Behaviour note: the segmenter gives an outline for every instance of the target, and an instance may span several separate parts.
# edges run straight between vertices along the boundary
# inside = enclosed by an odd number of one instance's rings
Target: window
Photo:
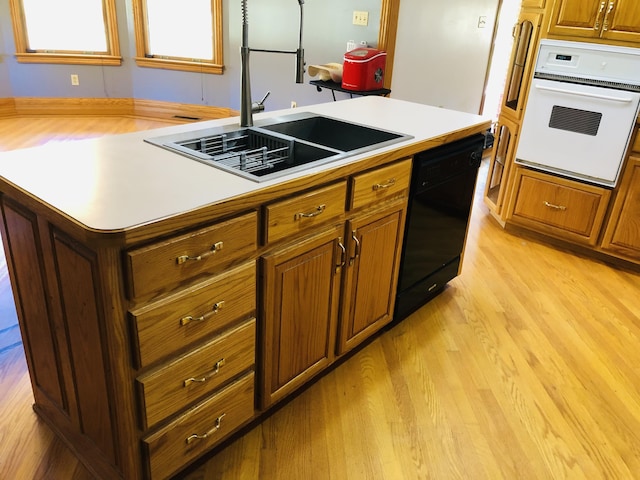
[[[121,60],[118,42],[115,0],[26,0],[10,0],[10,4],[16,45],[16,57],[19,62],[116,65],[120,65]]]
[[[136,63],[140,66],[220,74],[223,72],[222,15],[222,0],[190,0],[186,2],[168,2],[164,0],[134,0],[134,16],[136,32],[136,46],[137,52]]]

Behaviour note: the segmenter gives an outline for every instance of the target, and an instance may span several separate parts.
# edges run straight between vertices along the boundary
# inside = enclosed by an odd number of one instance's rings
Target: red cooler
[[[344,58],[342,84],[342,88],[355,91],[364,91],[375,90],[383,88],[384,73],[386,61],[386,52],[371,48],[358,48],[345,54]]]

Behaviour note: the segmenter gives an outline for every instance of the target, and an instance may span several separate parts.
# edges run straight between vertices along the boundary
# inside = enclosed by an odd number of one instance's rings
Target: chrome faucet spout
[[[259,52],[293,54],[296,56],[296,72],[295,79],[296,83],[303,83],[305,70],[304,49],[302,45],[304,12],[303,9],[304,0],[298,0],[300,11],[298,50],[293,51],[255,49],[249,48],[248,33],[248,23],[247,0],[242,0],[242,41],[240,49],[241,57],[241,92],[240,127],[248,127],[253,126],[253,108],[254,104],[259,106],[258,110],[264,110],[263,103],[266,97],[260,102],[256,103],[252,101],[251,91],[250,68],[250,51]]]

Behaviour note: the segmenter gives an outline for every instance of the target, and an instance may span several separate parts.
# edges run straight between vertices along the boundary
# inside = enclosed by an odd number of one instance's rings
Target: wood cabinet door
[[[383,326],[392,320],[396,289],[404,224],[404,200],[401,204],[370,215],[358,217],[348,222],[346,231],[347,245],[347,262],[345,266],[345,272],[338,347],[338,354],[344,353],[363,341]]]
[[[549,28],[549,33],[555,35],[573,36],[593,38],[598,38],[600,35],[609,0],[557,0],[553,8],[551,20]]]
[[[636,260],[640,260],[640,157],[630,157],[630,164],[627,168],[621,187],[618,193],[604,237],[603,248],[610,250]]]
[[[318,234],[284,247],[262,257],[263,293],[261,323],[262,339],[261,352],[260,405],[264,408],[291,393],[330,364],[334,358],[341,266],[344,261],[342,239],[343,223]]]
[[[608,2],[613,4],[610,11],[605,17],[602,37],[609,39],[620,41],[640,42],[640,2],[637,0],[617,0]],[[610,9],[608,4],[607,9]]]

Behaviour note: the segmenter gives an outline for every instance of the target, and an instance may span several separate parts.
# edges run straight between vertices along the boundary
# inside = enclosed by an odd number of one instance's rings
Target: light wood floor
[[[180,477],[192,480],[231,479],[361,480],[366,479],[504,480],[521,479],[640,479],[640,275],[503,232],[488,215],[478,188],[463,272],[432,302],[385,333],[225,449]],[[23,352],[19,346],[0,353],[0,479],[89,479],[88,473],[31,410],[32,397]],[[6,141],[0,120],[0,150]],[[51,129],[58,128],[55,120],[44,121]],[[486,175],[486,164],[481,169],[481,183]]]

